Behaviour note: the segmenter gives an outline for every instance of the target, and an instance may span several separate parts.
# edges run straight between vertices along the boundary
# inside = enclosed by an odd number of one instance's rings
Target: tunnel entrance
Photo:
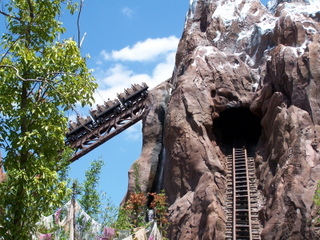
[[[222,151],[227,152],[232,148],[235,141],[245,141],[248,150],[253,152],[256,145],[261,134],[260,118],[256,116],[247,108],[230,108],[220,113],[220,117],[214,120],[213,125],[213,134],[215,135],[217,143],[220,147]]]

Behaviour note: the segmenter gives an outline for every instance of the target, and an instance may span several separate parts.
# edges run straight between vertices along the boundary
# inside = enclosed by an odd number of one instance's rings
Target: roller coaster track
[[[248,156],[246,148],[243,146],[241,147],[233,147],[232,154],[228,156],[227,186],[226,212],[227,218],[227,223],[226,240],[260,240],[260,225],[258,219],[257,205],[258,201],[255,179],[255,173],[253,157]]]
[[[68,161],[73,162],[86,154],[115,136],[136,123],[142,119],[145,108],[145,98],[135,104],[129,108],[124,110],[119,114],[115,116],[100,124],[93,129],[87,128],[82,132],[80,137],[75,141],[66,144],[75,149],[75,153],[73,155]]]

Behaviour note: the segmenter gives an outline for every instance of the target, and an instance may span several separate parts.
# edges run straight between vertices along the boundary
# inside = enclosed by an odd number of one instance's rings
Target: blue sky
[[[137,83],[146,82],[151,88],[170,77],[172,73],[176,48],[183,31],[185,18],[189,5],[189,0],[164,0],[160,1],[130,0],[114,1],[92,0],[85,0],[81,15],[80,27],[81,31],[81,38],[85,35],[82,47],[83,54],[90,54],[91,58],[88,62],[89,67],[93,69],[99,85],[99,89],[95,96],[98,104],[109,98],[113,98],[118,93],[122,92],[124,87],[129,87],[131,83]],[[70,177],[83,180],[85,172],[89,167],[91,161],[100,157],[104,160],[105,165],[102,171],[99,189],[107,193],[116,206],[120,203],[126,192],[128,182],[127,173],[130,167],[140,154],[142,141],[141,132],[141,122],[140,122],[78,160],[71,164]],[[68,35],[77,38],[76,18],[61,18],[67,30]],[[78,111],[84,115],[88,114],[88,109],[79,108]],[[76,113],[70,113],[70,118],[74,118]],[[266,0],[262,2],[266,4]]]
[[[91,55],[87,65],[92,69],[99,85],[98,91],[95,95],[96,103],[100,103],[109,98],[113,98],[133,83],[146,82],[151,88],[164,81],[172,75],[175,54],[178,42],[183,32],[185,17],[189,7],[189,0],[164,0],[160,1],[130,0],[113,1],[101,0],[84,0],[80,21],[80,37],[83,38],[82,53]],[[90,167],[90,162],[101,157],[105,163],[102,171],[99,189],[105,192],[117,206],[124,196],[126,191],[128,182],[127,173],[130,167],[140,154],[142,138],[141,133],[141,121],[70,165],[71,166],[70,177],[83,181],[85,172]],[[60,18],[68,32],[63,37],[78,38],[77,33],[76,16],[70,17],[66,11]],[[84,115],[88,115],[88,108],[83,109],[79,107],[77,111]],[[67,114],[71,119],[76,117],[76,112]],[[0,28],[5,28],[5,24],[1,24]],[[262,0],[265,5],[267,0]]]
[[[117,1],[85,0],[81,15],[81,38],[85,34],[82,49],[82,54],[90,54],[91,58],[88,62],[89,67],[94,70],[94,74],[99,84],[99,88],[96,94],[96,101],[100,103],[109,98],[115,97],[117,93],[122,92],[124,87],[129,87],[131,83],[137,83],[146,82],[151,88],[170,77],[172,73],[176,48],[184,27],[184,22],[190,1],[184,0],[146,1],[138,0],[134,1],[130,0]],[[140,154],[142,141],[141,132],[141,121],[78,160],[71,164],[70,176],[82,180],[85,172],[89,167],[91,161],[100,157],[104,160],[105,165],[102,171],[99,189],[104,190],[117,206],[124,196],[126,191],[128,182],[127,173],[130,167]],[[62,19],[69,35],[77,39],[76,28],[76,19],[67,17],[66,21]],[[89,110],[79,108],[78,111],[87,116]],[[75,113],[70,113],[69,117],[74,119]]]

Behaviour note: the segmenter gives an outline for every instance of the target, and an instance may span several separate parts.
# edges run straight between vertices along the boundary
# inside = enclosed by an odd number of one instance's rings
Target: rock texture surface
[[[151,91],[149,98],[150,104],[143,122],[143,148],[141,156],[138,161],[143,172],[143,192],[154,191],[164,188],[168,196],[171,225],[168,232],[168,239],[224,239],[226,230],[226,218],[224,210],[226,197],[226,155],[229,145],[220,135],[225,133],[216,128],[217,120],[225,110],[239,108],[247,109],[260,119],[261,130],[254,144],[257,182],[260,195],[259,219],[261,223],[261,239],[320,239],[313,222],[316,214],[313,198],[320,175],[320,3],[316,0],[274,0],[269,3],[269,10],[257,0],[191,0],[185,24],[185,28],[177,51],[175,68],[172,78]],[[131,176],[129,183],[129,193],[134,187],[134,181]]]

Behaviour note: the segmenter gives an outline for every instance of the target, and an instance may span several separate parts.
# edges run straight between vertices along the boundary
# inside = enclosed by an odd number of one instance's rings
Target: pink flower
[[[46,234],[42,234],[39,236],[39,240],[51,240],[52,238],[52,233],[48,233]]]

